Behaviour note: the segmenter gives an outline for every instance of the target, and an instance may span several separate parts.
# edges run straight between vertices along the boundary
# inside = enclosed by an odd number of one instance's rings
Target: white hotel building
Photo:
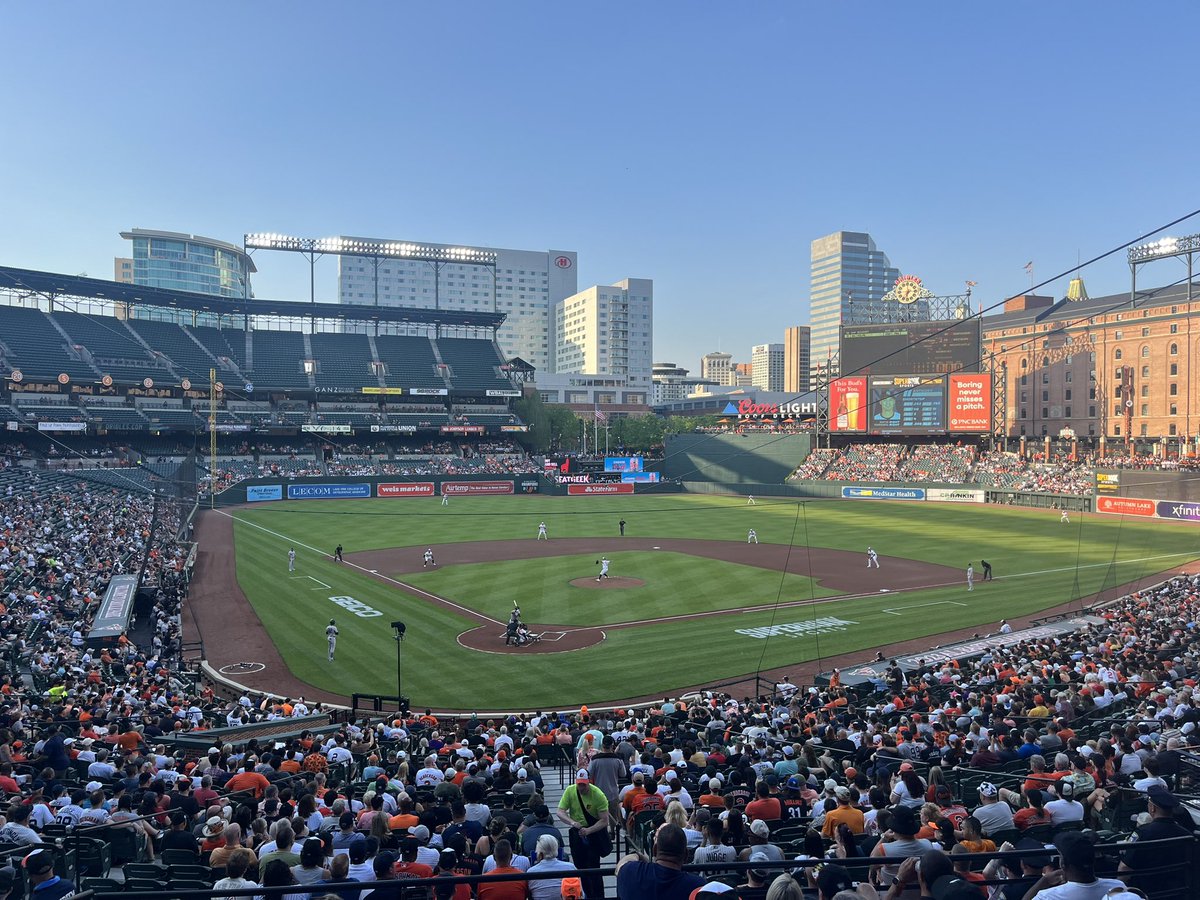
[[[498,332],[499,343],[507,357],[519,356],[541,372],[555,372],[555,315],[557,303],[577,293],[577,254],[572,251],[541,251],[469,247],[497,254],[494,281],[491,267],[450,262],[435,264],[424,261],[393,258],[378,259],[378,297],[376,293],[376,261],[367,257],[339,256],[338,289],[340,303],[359,305],[406,306],[419,308],[473,311],[498,311],[508,316]],[[465,245],[422,244],[430,247],[449,248]],[[346,242],[367,239],[346,237]]]
[[[652,383],[653,321],[653,283],[651,279],[628,278],[611,285],[596,285],[567,298],[557,304],[555,329],[556,339],[556,373],[583,373],[621,378],[629,388],[643,388],[648,394]]]

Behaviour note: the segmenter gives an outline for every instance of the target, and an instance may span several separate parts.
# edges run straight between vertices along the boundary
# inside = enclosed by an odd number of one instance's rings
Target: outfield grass
[[[319,501],[276,503],[236,511],[237,578],[295,674],[303,680],[333,692],[395,692],[395,650],[388,624],[398,617],[409,626],[404,649],[405,691],[418,703],[447,708],[553,707],[638,696],[965,627],[992,628],[1000,618],[1028,614],[1181,564],[1197,555],[1191,526],[1088,515],[1060,525],[1057,512],[996,507],[839,501],[800,503],[760,501],[754,508],[735,498],[653,495],[605,498],[454,498],[445,509],[432,500]],[[987,557],[998,579],[967,594],[965,585],[747,613],[739,612],[656,626],[611,630],[601,645],[567,654],[517,655],[479,653],[460,647],[455,637],[475,624],[465,616],[418,600],[375,577],[323,558],[340,541],[347,551],[536,536],[538,521],[546,520],[551,537],[615,537],[622,517],[630,535],[743,541],[752,526],[762,541],[861,552],[871,543],[882,556],[904,557],[960,567]],[[408,582],[501,620],[518,590],[527,621],[602,625],[767,601],[809,594],[808,579],[732,564],[662,553],[665,564],[622,553],[613,573],[645,579],[646,587],[624,591],[589,591],[564,585],[594,570],[593,558],[555,557],[455,567],[411,575]],[[753,638],[736,630],[811,620],[827,615],[851,622],[844,630],[817,636]],[[323,626],[332,615],[341,629],[338,660],[325,662]],[[327,598],[349,596],[383,613],[380,617],[356,618]],[[285,552],[296,545],[299,577],[288,578]]]
[[[792,600],[831,596],[836,592],[818,587],[807,577],[674,552],[647,551],[613,554],[615,562],[609,574],[641,579],[646,585],[625,589],[591,589],[570,585],[571,580],[597,576],[596,555],[572,555],[453,566],[406,576],[404,581],[441,596],[449,598],[500,621],[507,619],[513,600],[519,601],[523,617],[527,622],[582,626],[595,626],[676,615],[685,609],[688,613],[776,603],[777,599]]]

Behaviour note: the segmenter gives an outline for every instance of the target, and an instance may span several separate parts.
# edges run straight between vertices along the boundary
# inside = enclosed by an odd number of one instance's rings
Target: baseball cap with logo
[[[984,797],[994,797],[998,796],[998,790],[995,784],[990,782],[984,781],[979,786],[979,794]]]
[[[590,784],[590,777],[586,769],[579,769],[576,774],[576,784]]]
[[[760,819],[757,819],[751,824],[750,829],[751,833],[759,837],[766,838],[770,836],[770,828],[764,820]]]
[[[54,866],[54,857],[52,852],[44,849],[38,849],[24,857],[22,861],[22,865],[30,875],[38,875],[47,873],[53,870]]]
[[[561,886],[561,897],[565,900],[583,900],[584,895],[582,887],[581,879],[577,877],[571,877],[562,879]]]

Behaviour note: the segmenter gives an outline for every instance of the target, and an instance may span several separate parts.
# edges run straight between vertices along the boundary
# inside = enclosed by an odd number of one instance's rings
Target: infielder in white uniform
[[[337,636],[339,632],[335,624],[335,620],[331,619],[328,626],[325,631],[327,636],[328,646],[328,661],[332,662],[334,658]]]
[[[546,523],[543,521],[539,523],[538,529],[537,540],[548,540],[547,532],[546,527]]]
[[[747,505],[756,505],[756,501],[752,495],[748,495],[747,500]]]
[[[296,553],[293,547],[288,553],[288,572],[295,572],[295,567]]]
[[[601,557],[600,564],[601,567],[600,572],[596,580],[598,582],[605,578],[609,577],[608,573],[610,562],[607,557]]]
[[[758,544],[758,539],[756,531],[753,529],[748,530],[748,538],[747,543]]]
[[[423,561],[423,567],[427,567],[431,566],[436,567],[436,563],[434,560],[433,550],[430,548],[424,552]]]
[[[973,564],[969,563],[966,570],[967,588],[969,592],[973,591],[974,571]]]
[[[877,554],[872,547],[869,546],[867,550],[867,568],[873,567],[880,568]]]

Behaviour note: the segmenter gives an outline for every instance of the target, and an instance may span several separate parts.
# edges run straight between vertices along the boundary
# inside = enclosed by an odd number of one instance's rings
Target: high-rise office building
[[[595,375],[611,375],[624,378],[629,386],[650,386],[652,373],[653,323],[653,283],[651,279],[628,278],[611,285],[597,285],[567,297],[557,303],[555,313],[556,354],[555,369],[556,373],[585,373]]]
[[[734,384],[734,371],[732,359],[732,354],[720,351],[716,351],[707,354],[701,358],[701,379],[721,385],[729,385]]]
[[[114,276],[116,281],[171,290],[201,293],[227,298],[248,298],[253,296],[249,276],[256,271],[253,261],[243,248],[226,242],[189,234],[136,228],[119,234],[124,239],[132,242],[132,257],[115,257]]]
[[[451,262],[437,263],[396,258],[373,259],[350,256],[339,256],[339,303],[362,305],[406,306],[414,308],[506,312],[508,318],[498,331],[499,344],[508,356],[519,356],[541,372],[553,372],[556,343],[554,332],[556,303],[577,293],[577,255],[571,251],[539,251],[470,247],[498,254],[494,274],[490,267]],[[459,245],[425,244],[432,248],[449,249]]]
[[[811,328],[807,326],[794,326],[785,329],[784,353],[784,391],[795,394],[807,393],[810,389],[811,343]]]
[[[771,391],[783,391],[785,347],[783,343],[767,343],[753,346],[751,352],[751,367],[752,385],[761,389]]]
[[[838,349],[839,326],[868,322],[883,310],[882,298],[893,286],[900,274],[867,233],[839,231],[812,241],[810,303],[811,341],[810,369],[814,373],[825,366]]]

